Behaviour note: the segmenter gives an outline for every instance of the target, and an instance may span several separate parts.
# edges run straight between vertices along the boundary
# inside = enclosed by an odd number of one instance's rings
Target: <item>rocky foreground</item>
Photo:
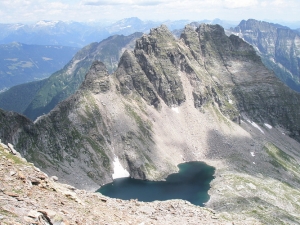
[[[69,185],[59,183],[57,177],[50,177],[32,164],[21,158],[15,150],[1,143],[0,148],[0,224],[11,224],[15,225],[22,224],[53,224],[57,225],[70,224],[259,224],[252,220],[236,221],[228,221],[222,218],[222,214],[216,214],[212,209],[195,206],[186,201],[180,200],[165,201],[163,202],[157,201],[149,203],[141,202],[134,200],[126,201],[118,199],[112,199],[104,196],[99,193],[93,193],[77,189]]]

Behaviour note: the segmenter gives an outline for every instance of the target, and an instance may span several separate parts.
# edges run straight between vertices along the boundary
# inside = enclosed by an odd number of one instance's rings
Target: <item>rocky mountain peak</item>
[[[207,24],[203,24],[203,23],[199,25],[199,26],[196,30],[196,31],[199,35],[200,41],[202,41],[204,43],[209,41],[211,45],[219,46],[222,48],[219,48],[220,50],[229,48],[228,47],[229,42],[230,43],[223,27],[217,24],[215,25]]]
[[[181,34],[180,39],[182,39],[186,45],[190,48],[191,52],[192,53],[194,58],[201,64],[199,65],[204,65],[203,59],[203,55],[202,48],[203,46],[201,42],[199,46],[199,42],[198,27],[196,30],[195,27],[191,25],[187,25]]]
[[[114,162],[119,161],[122,167],[129,172],[131,177],[140,179],[161,180],[171,173],[178,171],[177,164],[188,161],[204,161],[216,167],[216,175],[211,185],[210,193],[211,197],[207,205],[220,211],[234,213],[233,218],[259,218],[263,224],[276,224],[282,217],[282,212],[292,218],[300,213],[296,202],[284,196],[300,196],[299,189],[300,172],[297,167],[299,160],[299,132],[300,122],[299,113],[300,95],[292,91],[277,79],[261,62],[251,46],[238,37],[227,37],[219,25],[203,25],[194,30],[187,26],[180,40],[175,39],[163,26],[152,30],[149,34],[138,39],[134,51],[125,51],[120,60],[117,71],[111,75],[107,74],[106,68],[99,62],[94,62],[80,90],[74,95],[61,103],[47,115],[43,116],[39,121],[15,135],[14,143],[17,150],[29,160],[34,162],[50,175],[60,174],[61,180],[66,181],[75,186],[95,190],[104,183],[110,182],[116,169]],[[275,193],[283,192],[281,196],[276,196],[269,186],[278,187]],[[5,124],[0,129],[1,139],[3,130],[12,128]],[[4,121],[10,119],[10,115],[4,115]]]
[[[203,33],[212,33],[219,36],[223,36],[225,33],[224,28],[221,26],[217,24],[214,24],[216,25],[202,23],[202,25],[201,23],[197,29],[198,32]]]
[[[152,36],[164,36],[164,38],[167,38],[173,36],[172,33],[171,33],[166,25],[162,24],[162,25],[156,28],[152,28],[150,31],[149,35]]]
[[[108,91],[110,87],[109,79],[109,75],[106,67],[103,63],[99,61],[95,61],[92,65],[90,69],[86,75],[85,79],[80,88],[82,90],[89,90],[96,94],[100,92],[104,92],[103,93]]]
[[[181,54],[175,38],[165,25],[163,25],[157,28],[152,29],[149,35],[145,35],[136,41],[136,46],[134,52],[134,58],[139,65],[140,69],[147,79],[146,83],[149,88],[146,88],[149,93],[154,93],[153,88],[168,106],[179,105],[185,101],[185,97],[181,80],[178,74],[180,70],[180,56]],[[157,105],[157,101],[154,94],[150,94],[152,101]],[[139,77],[134,75],[130,77]]]
[[[175,38],[171,32],[168,29],[166,25],[161,25],[160,27],[151,29],[149,35],[143,35],[140,39],[136,41],[136,46],[135,51],[142,50],[148,54],[148,55],[155,54],[156,56],[159,55],[163,54],[167,51],[175,47],[176,45],[174,46],[175,42]]]
[[[242,30],[255,31],[260,30],[260,31],[264,30],[266,31],[271,29],[273,30],[279,28],[287,28],[287,27],[277,24],[265,22],[266,21],[260,21],[253,19],[250,19],[246,20],[242,20],[237,27],[238,27]]]

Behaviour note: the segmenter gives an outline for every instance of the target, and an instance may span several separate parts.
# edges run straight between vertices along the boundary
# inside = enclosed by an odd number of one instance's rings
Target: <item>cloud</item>
[[[88,1],[84,1],[83,4],[84,5],[100,6],[111,5],[124,5],[141,6],[147,6],[158,5],[164,3],[163,1],[158,1],[160,0],[154,1],[149,0],[139,1],[131,1],[113,0],[90,0]]]
[[[258,1],[256,0],[242,0],[244,1],[238,0],[225,0],[224,2],[225,8],[233,9],[238,8],[245,8],[254,6],[258,5]]]
[[[112,20],[118,20],[130,17],[138,17],[143,20],[176,20],[185,19],[196,20],[220,18],[230,20],[238,20],[252,18],[261,19],[296,20],[300,20],[299,7],[300,9],[300,0],[152,0],[59,0],[0,0],[0,23],[25,22],[34,22],[40,20],[64,20],[87,21],[91,20],[96,21],[105,19]]]

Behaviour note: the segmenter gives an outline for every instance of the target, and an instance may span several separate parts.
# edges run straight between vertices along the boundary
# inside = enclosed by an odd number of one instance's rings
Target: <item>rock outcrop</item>
[[[133,178],[155,180],[162,180],[168,175],[178,170],[177,165],[185,161],[203,161],[217,168],[210,192],[211,198],[207,205],[221,213],[229,212],[230,221],[242,217],[251,218],[267,224],[286,223],[299,220],[299,208],[298,204],[300,172],[297,166],[299,162],[299,116],[300,95],[290,89],[280,81],[263,64],[252,46],[236,36],[227,37],[223,28],[217,25],[202,24],[196,29],[187,25],[179,40],[175,39],[165,26],[152,29],[149,35],[145,35],[138,39],[134,52],[126,51],[121,58],[116,72],[109,76],[103,63],[96,61],[86,75],[85,80],[77,92],[56,106],[51,112],[25,127],[20,125],[14,138],[9,140],[24,157],[50,175],[56,175],[61,180],[79,188],[95,190],[104,183],[110,182],[115,169],[113,163],[117,159]],[[5,129],[1,127],[1,138],[7,143],[10,136]],[[276,187],[282,197],[270,190],[269,186]],[[4,113],[3,121],[16,117]],[[293,202],[288,196],[296,196]],[[277,113],[279,109],[284,109],[281,114]]]

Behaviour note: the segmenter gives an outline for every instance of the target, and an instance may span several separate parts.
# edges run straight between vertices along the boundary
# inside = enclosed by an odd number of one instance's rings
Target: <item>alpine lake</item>
[[[215,168],[208,165],[203,162],[186,162],[178,165],[179,169],[179,172],[168,176],[165,181],[155,181],[141,180],[130,178],[120,178],[113,180],[114,181],[103,186],[96,192],[99,192],[106,196],[113,198],[117,198],[125,200],[138,199],[139,201],[150,202],[157,200],[161,201],[175,199],[180,199],[188,201],[194,205],[203,206],[209,199],[208,191],[210,188],[210,183],[214,178]]]

